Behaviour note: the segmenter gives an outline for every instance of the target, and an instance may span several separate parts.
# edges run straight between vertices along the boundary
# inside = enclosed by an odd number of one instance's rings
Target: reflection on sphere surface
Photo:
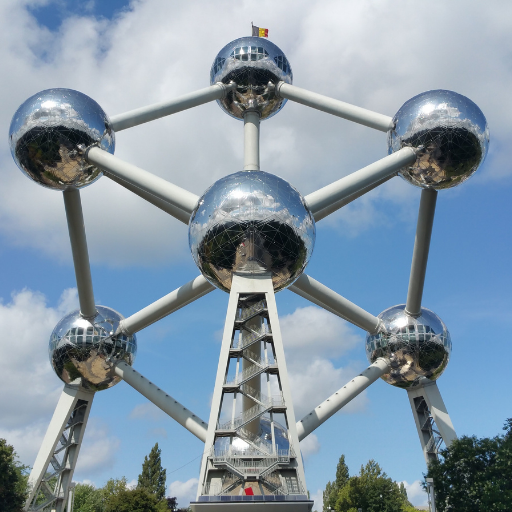
[[[102,175],[101,170],[87,163],[79,146],[86,148],[97,143],[101,149],[113,153],[115,146],[115,138],[108,116],[96,102],[87,96],[77,91],[69,89],[49,89],[36,94],[25,101],[14,114],[9,131],[9,140],[12,156],[19,168],[31,179],[41,185],[52,189],[63,190],[69,187],[79,188],[91,184]]]
[[[489,142],[489,131],[485,117],[479,107],[468,98],[452,91],[442,90],[433,90],[421,94],[412,98],[403,105],[394,117],[395,128],[388,132],[388,149],[390,154],[404,147],[423,147],[415,163],[401,170],[400,175],[407,181],[419,187],[425,188],[444,189],[456,186],[474,174],[486,156]]]
[[[77,385],[89,390],[97,391],[111,387],[118,383],[121,379],[114,373],[112,361],[122,360],[131,366],[134,361],[137,347],[135,335],[129,336],[122,334],[114,335],[118,328],[120,322],[124,317],[113,309],[103,306],[96,306],[98,313],[93,319],[86,319],[81,316],[79,310],[74,311],[63,318],[57,325],[52,333],[49,344],[49,355],[52,366],[58,377],[67,384]]]
[[[255,273],[270,273],[276,292],[293,283],[304,270],[312,254],[315,238],[315,225],[312,215],[300,193],[282,178],[260,171],[243,171],[222,178],[212,185],[201,198],[191,217],[189,228],[189,243],[194,260],[205,277],[215,286],[225,291],[230,291],[233,272]]]
[[[383,357],[391,359],[391,370],[381,378],[394,386],[405,388],[416,385],[421,376],[434,381],[442,374],[448,363],[452,347],[450,335],[443,321],[433,312],[425,308],[421,308],[421,315],[417,317],[412,317],[405,312],[405,305],[397,305],[386,310],[378,316],[385,331],[372,335],[368,334],[366,340],[366,355],[371,364],[378,358]]]
[[[210,76],[210,84],[220,82],[227,84],[233,81],[237,84],[236,90],[228,92],[225,98],[218,100],[219,104],[224,111],[235,118],[242,119],[246,110],[257,110],[263,120],[276,114],[286,103],[285,99],[278,98],[275,94],[275,86],[280,80],[291,85],[293,78],[291,67],[284,53],[273,43],[266,38],[252,37],[244,37],[232,41],[219,52],[212,65]]]

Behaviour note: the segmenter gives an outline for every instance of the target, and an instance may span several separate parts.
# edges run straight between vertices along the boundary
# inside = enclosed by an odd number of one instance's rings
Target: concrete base
[[[302,500],[300,501],[261,501],[257,502],[251,501],[234,501],[200,502],[191,502],[190,507],[193,512],[222,512],[226,511],[231,512],[311,512],[314,502],[311,500]]]

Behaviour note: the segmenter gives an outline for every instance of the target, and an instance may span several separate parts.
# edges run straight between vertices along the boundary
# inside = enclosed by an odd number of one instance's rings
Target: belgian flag
[[[262,28],[252,25],[252,36],[261,37],[267,37],[268,39],[268,29],[266,28]]]

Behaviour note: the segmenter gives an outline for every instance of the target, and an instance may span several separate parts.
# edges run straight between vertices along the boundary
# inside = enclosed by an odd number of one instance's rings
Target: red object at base
[[[253,496],[254,494],[253,489],[250,487],[244,489],[245,495],[248,495]]]

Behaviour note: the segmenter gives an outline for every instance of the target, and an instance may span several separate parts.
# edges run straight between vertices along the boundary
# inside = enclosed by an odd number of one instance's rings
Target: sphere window
[[[240,47],[234,49],[230,56],[238,60],[247,61],[257,61],[263,59],[264,57],[268,57],[268,53],[265,49],[261,47],[251,46],[246,46]]]
[[[287,73],[291,72],[291,68],[285,56],[283,55],[279,55],[273,58],[279,68],[284,72]]]
[[[224,65],[225,61],[225,58],[219,57],[217,57],[214,62],[211,73],[211,80],[213,80],[214,76],[221,70]]]

